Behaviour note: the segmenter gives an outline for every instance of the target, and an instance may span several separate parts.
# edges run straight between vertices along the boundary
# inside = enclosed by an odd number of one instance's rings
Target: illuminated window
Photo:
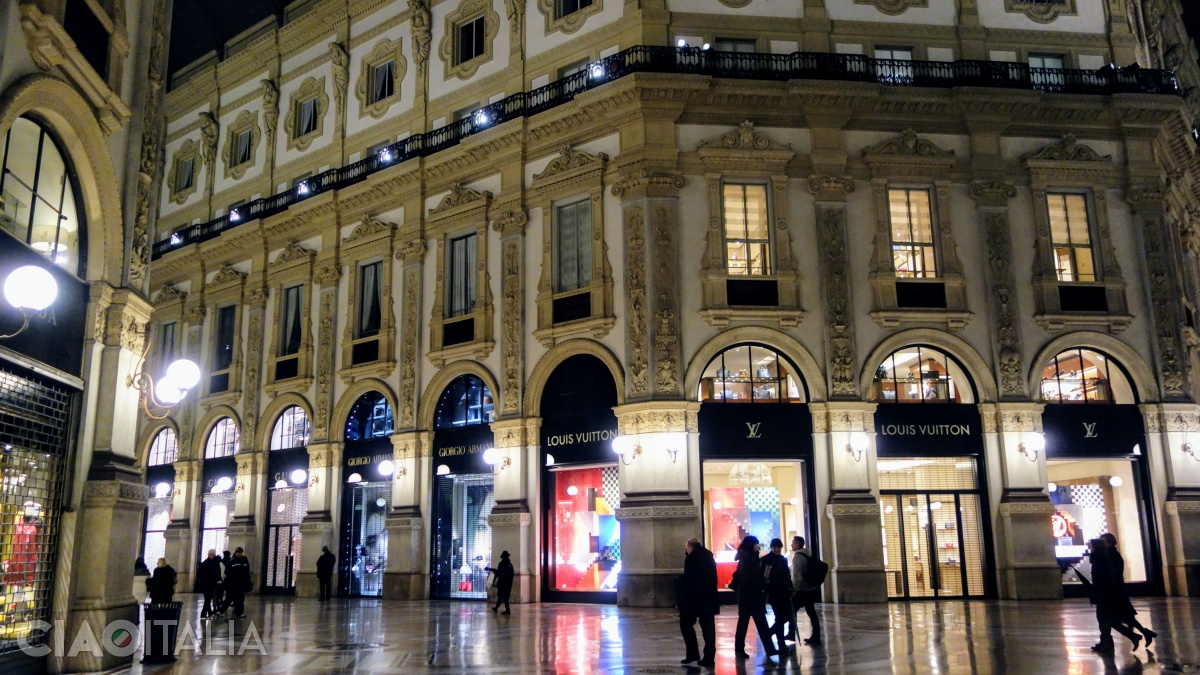
[[[370,95],[368,99],[368,104],[372,104],[391,97],[395,91],[395,59],[390,59],[372,67]]]
[[[279,326],[280,332],[279,356],[295,355],[300,349],[302,333],[301,321],[303,316],[302,308],[303,292],[303,286],[294,286],[284,290],[282,322]]]
[[[556,293],[582,288],[592,281],[592,247],[591,200],[586,198],[575,202],[555,207],[556,270]]]
[[[476,297],[476,287],[477,235],[473,233],[469,235],[449,240],[449,256],[448,267],[449,273],[447,293],[449,300],[447,304],[448,318],[466,315],[475,309]]]
[[[1088,212],[1085,197],[1080,194],[1066,194],[1055,193],[1046,195],[1055,265],[1058,280],[1064,282],[1090,282],[1096,279],[1089,227]]]
[[[172,464],[177,460],[178,454],[177,436],[172,429],[167,428],[159,432],[155,437],[150,448],[148,462],[148,466],[158,466]]]
[[[388,436],[393,433],[394,425],[394,420],[392,408],[385,397],[377,392],[368,392],[360,397],[353,406],[347,419],[345,436],[347,441],[366,440],[372,438]]]
[[[727,271],[731,275],[770,275],[772,271],[767,193],[767,187],[762,184],[747,184],[725,183],[722,192]]]
[[[901,189],[889,189],[889,211],[893,257],[896,276],[903,278],[937,278],[938,270],[929,193],[925,190]]]
[[[803,384],[797,370],[787,359],[771,348],[755,344],[743,344],[729,348],[710,361],[700,381],[699,400],[706,401],[746,403],[757,402],[801,402],[805,400]]]
[[[308,446],[310,431],[310,424],[308,415],[300,406],[290,406],[278,417],[272,432],[270,450],[283,450]]]
[[[208,437],[205,450],[204,459],[210,459],[228,457],[235,455],[240,451],[240,436],[237,426],[231,418],[225,417],[219,420],[213,428]]]
[[[1041,379],[1041,400],[1052,403],[1136,403],[1131,385],[1118,364],[1109,365],[1111,360],[1105,354],[1092,350],[1078,348],[1065,351],[1057,355],[1045,365]]]
[[[877,369],[873,386],[873,400],[880,403],[914,403],[931,402],[970,403],[973,399],[973,393],[969,379],[961,365],[954,359],[941,350],[926,346],[912,346],[898,350],[887,357]]]
[[[443,392],[437,404],[435,415],[435,429],[450,429],[470,425],[494,422],[494,403],[491,393],[481,379],[472,375],[462,375],[450,383]]]

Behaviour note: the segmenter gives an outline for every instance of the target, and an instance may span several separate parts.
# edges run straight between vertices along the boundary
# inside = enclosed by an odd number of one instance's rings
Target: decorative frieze
[[[502,368],[501,391],[501,416],[519,416],[522,396],[523,342],[523,258],[524,236],[512,235],[502,241],[502,310],[501,352]]]
[[[644,261],[646,257],[645,224],[645,211],[640,205],[624,209],[626,241],[626,265],[627,319],[627,358],[629,370],[629,394],[634,398],[646,395],[649,391],[647,336],[649,317],[649,307],[647,303],[647,282]]]
[[[977,201],[977,207],[982,221],[986,255],[988,263],[987,276],[991,292],[992,335],[995,348],[995,358],[1001,399],[1024,399],[1026,395],[1026,383],[1021,355],[1022,351],[1017,322],[1018,313],[1015,307],[1016,298],[1014,292],[1015,279],[1012,269],[1012,251],[1007,200],[1016,196],[1016,190],[1011,184],[1000,182],[978,182],[971,185],[971,194]]]
[[[336,316],[336,286],[323,287],[320,294],[320,301],[316,377],[316,400],[312,422],[313,430],[313,441],[318,442],[328,440],[328,425],[331,412],[332,378],[334,353],[334,339]]]
[[[831,398],[857,398],[853,317],[850,304],[849,258],[846,241],[846,203],[817,201],[817,236],[820,253],[826,320],[826,332]],[[853,190],[853,184],[843,177],[814,176],[809,179],[809,189],[817,195],[818,199],[831,193],[845,195]]]

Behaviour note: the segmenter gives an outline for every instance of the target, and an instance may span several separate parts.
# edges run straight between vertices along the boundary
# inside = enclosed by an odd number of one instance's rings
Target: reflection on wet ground
[[[308,599],[257,597],[247,599],[247,619],[231,623],[219,620],[204,628],[198,617],[200,606],[193,596],[185,596],[184,620],[194,626],[194,639],[181,639],[179,659],[173,666],[132,666],[134,674],[301,673],[707,673],[715,670],[679,666],[684,651],[673,611],[573,604],[514,605],[511,616],[496,616],[480,602],[397,602],[374,600],[337,600],[324,604]],[[1130,652],[1129,643],[1117,635],[1117,653],[1104,658],[1089,651],[1097,636],[1093,611],[1085,599],[1054,602],[943,601],[865,605],[823,605],[826,643],[818,649],[800,645],[792,657],[767,659],[756,641],[749,660],[736,660],[733,649],[736,609],[728,606],[718,618],[717,673],[759,672],[952,674],[965,673],[1061,673],[1065,675],[1200,672],[1200,602],[1179,598],[1135,599],[1141,622],[1160,633],[1152,648]]]

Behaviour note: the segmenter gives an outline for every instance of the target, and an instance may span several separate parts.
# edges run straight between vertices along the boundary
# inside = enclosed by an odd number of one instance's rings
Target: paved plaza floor
[[[177,663],[166,666],[133,665],[133,674],[310,673],[709,673],[715,669],[685,668],[678,664],[684,653],[676,615],[673,611],[580,604],[514,605],[511,616],[496,616],[478,602],[398,602],[374,600],[337,600],[324,604],[308,599],[257,597],[247,599],[247,618],[236,622],[218,620],[203,628],[196,596],[184,595],[184,617],[195,629],[195,639],[182,639]],[[1161,634],[1152,647],[1131,652],[1129,642],[1118,636],[1116,654],[1102,657],[1089,651],[1097,636],[1093,611],[1085,599],[1056,602],[962,601],[822,606],[826,640],[822,648],[801,647],[789,658],[766,659],[750,628],[751,659],[735,659],[733,641],[737,609],[728,606],[718,618],[717,673],[763,672],[932,674],[989,673],[1055,674],[1200,672],[1200,601],[1177,598],[1135,599],[1141,622]]]

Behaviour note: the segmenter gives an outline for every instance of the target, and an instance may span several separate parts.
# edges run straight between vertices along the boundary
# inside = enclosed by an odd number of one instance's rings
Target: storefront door
[[[967,493],[948,493],[888,492],[881,494],[880,500],[889,596],[895,598],[965,597],[983,595],[979,499],[978,495]]]
[[[295,593],[295,574],[300,561],[300,550],[301,540],[299,526],[307,512],[307,489],[294,487],[271,488],[269,495],[270,522],[267,533],[266,567],[263,587],[267,593]]]
[[[345,596],[381,597],[383,573],[386,569],[388,550],[385,523],[391,508],[392,488],[391,474],[387,469],[392,460],[392,444],[388,437],[346,443],[343,453],[344,487],[342,509],[342,538],[339,557],[340,568],[339,583],[339,594]]]

